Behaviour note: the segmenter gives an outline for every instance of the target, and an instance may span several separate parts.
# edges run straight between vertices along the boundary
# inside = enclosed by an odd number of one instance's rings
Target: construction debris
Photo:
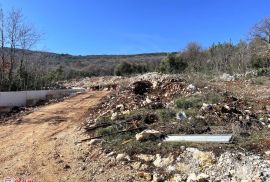
[[[259,110],[246,100],[240,97],[235,96],[231,93],[214,88],[209,85],[205,86],[199,86],[193,83],[188,83],[178,75],[164,75],[152,73],[128,78],[118,77],[115,83],[117,88],[106,97],[95,107],[89,111],[89,116],[86,121],[84,127],[86,131],[92,138],[96,137],[104,139],[105,150],[120,152],[119,161],[124,161],[124,152],[130,157],[132,168],[143,172],[147,171],[147,178],[158,179],[162,175],[162,179],[175,180],[215,181],[219,177],[215,174],[213,174],[207,169],[211,168],[213,172],[215,167],[227,172],[222,173],[216,172],[224,176],[229,170],[230,166],[224,166],[225,161],[218,156],[226,151],[227,147],[233,147],[237,152],[247,150],[237,143],[245,140],[255,132],[263,131],[270,123],[268,120],[270,114],[265,107]],[[204,149],[190,148],[186,142],[192,142],[196,145],[199,145]],[[266,168],[262,166],[260,169],[251,168],[255,171],[261,171]],[[222,161],[222,167],[216,165],[218,160]],[[207,142],[207,145],[195,144],[195,143]],[[172,143],[167,142],[182,142],[180,145]],[[105,81],[102,88],[107,88]],[[253,178],[255,174],[253,174],[248,177]],[[261,162],[265,164],[264,160],[260,159]],[[226,143],[232,143],[229,145],[223,145]],[[210,149],[211,147],[211,151],[202,151]],[[252,150],[260,150],[263,148],[255,149]],[[222,176],[226,179],[231,178]],[[214,153],[218,153],[217,157]],[[252,148],[252,145],[247,147]]]
[[[133,78],[134,81],[130,84],[123,84],[127,82],[123,80],[122,88],[120,88],[109,96],[104,98],[101,103],[92,109],[89,117],[86,124],[86,129],[91,125],[95,123],[95,119],[99,117],[103,117],[110,116],[114,120],[120,115],[129,113],[140,108],[159,109],[169,106],[172,103],[170,103],[175,96],[181,94],[185,92],[185,81],[177,75],[158,75],[153,74],[153,76],[149,75],[146,80],[141,80],[142,77],[138,77],[139,81],[136,81],[136,78]],[[160,80],[158,82],[155,80]],[[119,108],[121,104],[121,109]]]
[[[225,135],[220,134],[222,135],[169,135],[165,137],[164,141],[167,142],[203,142],[220,143],[231,143],[232,141],[232,134]]]

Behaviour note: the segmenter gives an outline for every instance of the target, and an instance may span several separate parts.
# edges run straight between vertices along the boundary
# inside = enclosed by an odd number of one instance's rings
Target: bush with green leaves
[[[115,67],[115,71],[114,72],[116,76],[121,76],[130,75],[138,73],[144,73],[148,71],[147,65],[145,64],[139,64],[127,62],[122,62]]]
[[[162,60],[160,64],[160,69],[159,67],[160,72],[165,73],[182,73],[188,66],[187,62],[180,56],[182,55],[174,54],[169,54],[166,59]]]

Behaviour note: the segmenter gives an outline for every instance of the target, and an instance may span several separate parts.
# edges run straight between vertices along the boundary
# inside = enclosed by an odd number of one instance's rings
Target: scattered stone
[[[196,182],[197,181],[197,177],[195,173],[192,173],[188,176],[187,181],[188,182]]]
[[[115,152],[111,152],[106,155],[107,157],[111,157],[115,155]]]
[[[215,157],[214,154],[213,154],[209,152],[204,152],[199,150],[195,148],[187,148],[186,150],[192,153],[193,157],[194,160],[198,161],[201,167],[204,168],[211,166],[215,161]]]
[[[146,164],[142,164],[140,168],[141,171],[145,171],[150,167]]]
[[[130,157],[126,154],[122,153],[123,154],[118,154],[116,158],[117,161],[130,161]]]
[[[181,151],[183,151],[187,148],[185,146],[180,146]]]
[[[130,115],[130,110],[126,110],[121,113],[125,115]]]
[[[120,104],[116,106],[116,109],[120,111],[124,111],[124,105],[122,104]]]
[[[131,167],[136,170],[139,170],[141,166],[141,162],[135,162],[131,164]]]
[[[210,178],[210,176],[204,173],[202,173],[197,176],[197,181],[200,182],[208,182]]]
[[[156,156],[156,160],[153,162],[154,166],[161,168],[162,168],[166,167],[170,165],[174,162],[174,158],[171,154],[167,157],[166,158],[162,158],[160,154],[157,154]]]
[[[221,112],[225,113],[230,112],[231,109],[230,108],[228,105],[224,105],[222,108]]]
[[[99,173],[103,173],[104,171],[103,167],[102,169],[101,167],[99,170]]]
[[[212,106],[214,105],[210,104],[203,103],[202,107],[201,108],[202,111],[207,111],[212,109],[214,107]]]
[[[147,180],[147,181],[151,181],[152,179],[152,175],[149,173],[145,172],[141,172],[137,175],[140,175],[138,176]]]
[[[220,75],[220,80],[225,81],[234,81],[235,79],[235,77],[230,75],[226,73],[224,73],[221,77]]]
[[[164,178],[162,177],[163,176],[157,173],[154,173],[153,176],[152,182],[163,182],[164,180]]]
[[[91,141],[90,139],[89,145],[96,145],[101,143],[105,140],[101,139],[92,139]]]
[[[160,137],[161,136],[161,132],[160,132],[156,130],[145,130],[140,133],[136,134],[136,140],[141,141],[143,141],[151,139],[156,139]]]
[[[145,101],[147,104],[153,103],[152,102],[152,100],[147,97]]]
[[[172,182],[180,182],[188,180],[186,178],[186,177],[183,176],[179,174],[174,174],[172,178],[171,177],[169,181]]]
[[[136,156],[137,158],[142,160],[146,162],[150,162],[155,160],[155,156],[154,155],[140,154]]]
[[[188,164],[180,162],[177,162],[176,166],[175,166],[177,171],[181,172],[182,173],[189,173],[191,169],[191,166]]]
[[[186,87],[187,91],[189,91],[193,92],[197,91],[197,87],[195,85],[191,84],[189,85],[188,85],[187,89]]]
[[[265,150],[265,154],[268,156],[270,156],[270,150],[266,151]]]
[[[111,119],[112,121],[113,119],[113,121],[117,119],[118,115],[118,113],[116,112],[112,114]]]
[[[166,171],[170,173],[176,170],[176,166],[172,165],[169,165],[166,169]]]

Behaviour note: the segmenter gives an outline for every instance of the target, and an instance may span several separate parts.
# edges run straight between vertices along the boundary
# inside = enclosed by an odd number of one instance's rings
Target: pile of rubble
[[[126,81],[128,84],[119,85],[120,88],[115,91],[108,96],[103,99],[99,104],[90,110],[90,114],[87,120],[86,127],[93,124],[100,117],[109,116],[112,120],[116,120],[119,115],[130,114],[131,111],[141,109],[139,108],[159,109],[168,107],[173,104],[173,98],[178,95],[180,95],[188,91],[186,88],[186,82],[182,78],[177,75],[160,75],[158,76],[154,74],[153,76],[144,76],[146,75],[131,78]]]
[[[109,153],[107,156],[113,160],[120,162],[124,161],[134,169],[138,171],[140,176],[146,180],[155,182],[162,181],[171,181],[178,182],[183,181],[196,182],[219,181],[232,181],[236,182],[249,181],[261,182],[270,180],[270,161],[264,159],[260,156],[252,154],[246,154],[239,152],[224,152],[218,156],[211,152],[205,152],[201,151],[196,148],[189,148],[181,147],[181,153],[176,155],[171,153],[164,156],[158,154],[154,155],[144,154],[138,154],[132,158],[126,154],[121,154]]]
[[[101,128],[107,129],[111,132],[112,129],[117,128],[116,132],[108,134],[115,136],[126,132],[130,132],[129,138],[120,141],[120,145],[125,145],[132,141],[140,143],[152,141],[158,147],[156,154],[146,153],[135,153],[135,148],[132,154],[126,153],[117,153],[111,150],[104,150],[113,161],[128,163],[133,169],[138,170],[141,177],[149,181],[217,181],[223,180],[226,181],[266,181],[270,179],[270,162],[263,156],[238,152],[239,150],[232,152],[230,149],[226,151],[226,146],[220,149],[220,154],[213,153],[215,151],[204,152],[196,148],[191,148],[183,146],[177,148],[177,151],[168,151],[164,156],[164,153],[158,153],[165,144],[161,141],[169,134],[218,134],[233,133],[233,136],[245,138],[250,136],[254,131],[259,132],[270,126],[270,109],[267,107],[261,110],[255,109],[247,101],[235,97],[231,94],[208,87],[200,88],[192,84],[187,83],[180,75],[162,75],[153,73],[135,77],[125,78],[119,78],[115,90],[106,97],[97,105],[89,110],[89,116],[85,123],[84,127],[91,137],[90,146],[113,141],[105,141],[104,136],[108,135],[107,131],[97,135],[95,131]],[[180,97],[185,98],[206,95],[211,92],[219,92],[222,96],[222,100],[217,103],[201,103],[200,107],[195,109],[195,115],[189,115],[188,110],[177,111],[176,113],[168,113],[168,116],[173,114],[173,122],[170,117],[167,122],[162,122],[157,114],[158,111],[166,109],[171,112],[175,107],[175,99]],[[227,148],[239,149],[233,144]],[[104,84],[111,84],[111,81]],[[266,148],[262,148],[264,153]],[[113,140],[117,139],[112,136]],[[205,145],[204,149],[209,146]],[[212,149],[217,150],[213,146]]]
[[[141,75],[133,76],[111,76],[97,77],[93,77],[89,78],[89,77],[78,80],[67,81],[61,84],[65,87],[68,88],[77,87],[84,88],[88,90],[109,90],[114,89],[112,90],[118,89],[124,86],[127,87],[133,82],[142,80],[149,81],[153,83],[156,81],[162,82],[169,79],[175,78],[179,78],[183,77],[181,75],[177,75],[163,74],[155,72],[151,72],[153,73],[146,73]]]
[[[259,130],[263,128],[266,124],[270,122],[270,120],[266,117],[259,118],[258,115],[261,114],[267,116],[267,111],[256,111],[245,101],[232,96],[226,96],[222,103],[212,104],[206,104],[204,103],[200,110],[198,117],[203,120],[207,121],[207,125],[223,127],[223,131],[220,130],[216,131],[212,128],[211,133],[220,133],[233,132],[234,135],[245,134],[249,134],[246,132],[251,132],[255,130]],[[244,131],[246,133],[240,133]]]
[[[249,136],[254,131],[258,131],[265,127],[270,126],[270,113],[266,110],[255,110],[244,100],[232,96],[226,92],[222,93],[223,101],[213,104],[203,103],[200,110],[198,110],[195,116],[188,116],[184,111],[176,113],[176,118],[179,122],[172,122],[153,124],[160,120],[155,113],[155,109],[173,108],[175,105],[174,101],[176,96],[186,97],[207,94],[211,92],[218,92],[215,89],[207,87],[203,88],[199,88],[192,84],[189,84],[178,75],[163,75],[152,73],[141,75],[141,76],[126,78],[127,80],[121,82],[117,89],[106,97],[97,105],[89,111],[89,116],[85,123],[85,128],[88,132],[100,127],[99,118],[104,118],[114,122],[124,130],[134,130],[138,129],[138,132],[143,129],[154,130],[162,132],[162,136],[168,134],[221,134],[232,133],[236,136]],[[132,112],[143,108],[149,112],[141,114],[129,117]],[[101,123],[101,127],[114,125],[111,123]],[[151,134],[148,132],[144,131],[145,136]],[[123,127],[123,122],[126,125]]]

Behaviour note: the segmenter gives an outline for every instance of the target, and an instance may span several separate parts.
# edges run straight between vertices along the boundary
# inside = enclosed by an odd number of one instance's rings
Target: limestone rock
[[[111,117],[111,120],[116,120],[118,116],[118,113],[116,112],[114,112]]]
[[[96,145],[103,142],[105,140],[101,139],[91,139],[89,143],[87,144],[92,145]]]
[[[162,158],[160,154],[157,154],[156,156],[156,160],[153,162],[154,166],[161,168],[162,168],[166,167],[170,165],[174,162],[174,158],[171,154],[167,157],[166,158]]]
[[[118,154],[116,158],[117,161],[130,161],[130,157],[126,154],[122,153],[123,154]]]
[[[192,173],[188,176],[187,181],[188,182],[196,182],[197,181],[197,177],[195,173]]]
[[[161,136],[161,132],[160,132],[156,130],[147,129],[149,130],[145,130],[140,133],[136,134],[136,140],[140,141],[144,141],[149,139],[152,138],[157,138]]]
[[[146,162],[150,162],[155,160],[155,156],[154,155],[140,154],[136,156],[137,158],[142,160]]]
[[[209,181],[210,177],[210,176],[204,173],[202,173],[197,176],[197,181],[200,182],[205,182]]]
[[[136,170],[139,170],[141,166],[141,162],[135,162],[131,164],[131,167]]]

